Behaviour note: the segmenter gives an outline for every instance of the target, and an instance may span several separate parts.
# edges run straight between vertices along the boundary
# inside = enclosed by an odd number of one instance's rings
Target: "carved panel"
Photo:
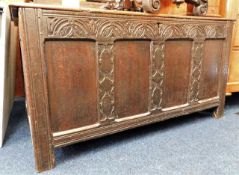
[[[191,78],[191,83],[189,93],[189,102],[191,103],[196,102],[200,99],[198,99],[200,86],[200,80],[202,72],[203,53],[204,42],[205,41],[194,41],[193,47],[192,52],[193,50],[192,57],[192,61]]]
[[[163,89],[164,71],[164,66],[165,68],[164,61],[164,54],[165,42],[163,41],[161,42],[152,42],[151,46],[152,62],[152,68],[151,87],[151,111],[158,110],[160,110],[162,107],[161,108],[162,102]]]
[[[88,20],[86,19],[81,19],[67,18],[63,18],[51,17],[47,20],[49,20],[48,25],[48,35],[49,37],[54,36],[54,37],[73,38],[85,37],[90,34],[89,33],[90,31],[88,25]]]
[[[115,116],[115,110],[114,105],[115,101],[114,96],[114,64],[113,47],[113,43],[111,44],[99,43],[98,46],[98,56],[99,76],[99,108],[100,118],[101,122],[105,122],[111,120],[113,120]]]
[[[159,38],[159,31],[158,26],[156,21],[154,22],[149,22],[141,21],[143,22],[135,21],[131,21],[131,20],[126,23],[125,24],[125,29],[127,32],[125,36],[127,37],[134,38],[147,38],[154,39]]]
[[[181,24],[174,24],[168,25],[170,24],[165,24],[161,23],[163,24],[159,24],[158,28],[159,32],[160,38],[167,39],[172,38],[183,37],[185,36],[183,30],[181,29],[183,29]]]

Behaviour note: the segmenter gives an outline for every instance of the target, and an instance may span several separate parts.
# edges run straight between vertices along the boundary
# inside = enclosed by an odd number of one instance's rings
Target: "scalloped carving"
[[[85,23],[87,22],[85,21],[69,18],[50,18],[50,22],[48,23],[49,35],[51,36],[68,38],[85,37],[89,35],[89,29]]]
[[[189,95],[189,102],[191,103],[196,102],[198,101],[200,80],[202,72],[203,53],[203,51],[204,41],[195,41],[193,47],[192,64],[192,68],[191,73],[192,75],[190,88]]]
[[[185,37],[183,27],[183,25],[179,24],[171,24],[173,25],[165,24],[161,24],[160,23],[159,27],[158,31],[159,29],[160,38],[169,39],[167,38],[172,38]]]
[[[159,34],[158,36],[158,28],[157,24],[149,23],[130,22],[132,21],[128,22],[127,22],[125,27],[126,27],[128,33],[131,37],[140,38],[158,38]]]
[[[193,39],[202,38],[225,38],[226,34],[226,29],[223,25],[215,24],[193,24],[185,22],[183,24],[179,23],[175,23],[161,22],[159,23],[155,20],[140,21],[131,19],[127,21],[125,20],[117,20],[113,18],[109,18],[105,19],[104,18],[82,17],[69,16],[63,17],[51,17],[47,17],[48,30],[47,37],[64,38],[81,38],[114,40],[118,39],[127,38],[142,38],[155,40],[158,39],[160,40],[174,38],[189,38]]]
[[[114,64],[113,49],[113,45],[111,44],[99,44],[98,47],[98,51],[99,57],[98,55],[99,69],[99,103],[100,119],[102,122],[114,119],[115,115],[114,101]]]
[[[158,110],[159,110],[163,107],[161,107],[162,103],[163,87],[164,77],[164,66],[165,68],[164,61],[164,54],[165,42],[157,43],[158,42],[153,42],[151,46],[152,60],[152,69],[151,88],[151,111]]]
[[[125,32],[123,24],[125,23],[114,21],[109,21],[101,20],[103,21],[99,21],[95,24],[97,24],[96,29],[97,27],[96,33],[97,31],[97,37],[106,38],[112,38],[112,39],[116,38],[123,37]]]

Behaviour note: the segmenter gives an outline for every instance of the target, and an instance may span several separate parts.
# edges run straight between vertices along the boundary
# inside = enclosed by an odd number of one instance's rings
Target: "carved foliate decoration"
[[[98,56],[99,76],[99,105],[100,119],[101,121],[105,121],[114,119],[115,115],[115,111],[114,104],[115,103],[114,96],[114,63],[113,48],[113,44],[98,44]]]
[[[200,84],[200,80],[202,72],[203,53],[203,41],[195,41],[193,45],[193,49],[191,50],[193,51],[192,56],[192,60],[191,81],[190,89],[189,94],[189,101],[190,103],[197,102],[198,100]]]
[[[128,21],[130,22],[125,23],[125,28],[127,32],[127,34],[125,36],[129,35],[129,37],[134,38],[150,38],[154,39],[159,38],[158,31],[158,25],[154,23],[145,23],[143,22],[141,23],[133,21]]]
[[[51,18],[51,22],[50,22],[48,27],[49,33],[50,36],[61,37],[70,38],[81,37],[89,35],[90,30],[89,30],[88,26],[83,23],[87,22],[83,20],[77,20],[70,18]]]
[[[205,39],[206,35],[205,36],[206,32],[204,30],[204,26],[198,25],[188,24],[190,25],[184,25],[183,30],[184,30],[184,34],[189,38],[200,38],[204,37]]]
[[[212,25],[207,25],[203,27],[205,28],[204,29],[206,36],[206,38],[219,38],[220,35],[220,38],[225,38],[226,36],[225,37],[226,33],[226,26],[222,27],[224,26]]]
[[[222,38],[226,37],[224,35],[226,30],[225,29],[223,26],[213,25],[208,25],[190,24],[174,24],[170,25],[166,24],[160,24],[159,27],[159,32],[160,38],[168,39],[173,38],[189,38],[193,39],[202,38]]]
[[[224,38],[225,31],[226,31],[224,27],[216,25],[199,25],[187,24],[189,25],[184,25],[184,33],[190,38],[195,38],[193,39],[202,38]]]
[[[119,21],[115,21],[113,22],[109,20],[97,20],[93,22],[92,20],[91,24],[95,23],[94,24],[94,26],[95,30],[93,31],[95,34],[97,38],[109,38],[114,39],[122,37],[126,34],[125,33],[124,23],[123,23]]]
[[[166,21],[160,23],[156,20],[137,20],[133,19],[125,20],[117,20],[109,18],[97,18],[81,16],[81,17],[70,16],[66,17],[55,17],[47,16],[47,20],[48,30],[47,36],[50,38],[81,38],[111,40],[133,38],[142,38],[156,40],[156,39],[163,40],[161,39],[180,38],[189,38],[193,39],[200,38],[225,38],[226,33],[226,29],[223,25],[215,24],[203,24],[181,23],[169,23]]]
[[[164,74],[164,70],[165,66],[164,61],[164,54],[165,42],[159,42],[161,43],[156,42],[152,42],[151,46],[152,60],[152,64],[151,62],[152,68],[151,87],[151,111],[158,110],[160,110],[162,107],[162,100],[163,90]]]
[[[158,29],[160,37],[161,38],[166,39],[164,40],[171,38],[185,37],[185,32],[183,30],[182,25],[178,24],[169,25],[167,24],[160,24],[158,27]]]

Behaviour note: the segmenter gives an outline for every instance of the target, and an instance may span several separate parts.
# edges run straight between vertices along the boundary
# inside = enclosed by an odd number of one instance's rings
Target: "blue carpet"
[[[211,117],[211,112],[202,112],[139,128],[94,140],[77,144],[56,150],[56,161],[57,165],[55,169],[42,173],[44,175],[141,175],[235,175],[239,175],[239,115],[235,114],[239,111],[239,94],[227,97],[227,104],[224,118],[218,120]],[[0,175],[31,175],[35,174],[34,159],[29,128],[25,111],[24,101],[19,100],[15,102],[13,111],[10,119],[4,146],[0,151]]]

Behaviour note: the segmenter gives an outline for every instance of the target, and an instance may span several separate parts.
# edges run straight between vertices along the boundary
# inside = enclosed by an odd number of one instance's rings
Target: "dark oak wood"
[[[224,18],[165,16],[131,12],[113,12],[89,9],[64,9],[59,7],[26,5],[12,5],[12,17],[17,14],[15,10],[19,10],[19,22],[27,103],[33,142],[34,146],[37,171],[43,171],[53,168],[55,164],[54,149],[81,141],[99,137],[144,125],[215,107],[214,116],[219,117],[223,116],[226,83],[228,70],[228,60],[233,21]]]
[[[163,106],[164,108],[176,106],[178,105],[182,105],[187,103],[187,97],[189,86],[190,72],[191,64],[191,56],[192,44],[193,42],[189,40],[172,40],[170,41],[166,41],[165,48],[165,74],[164,89],[163,96],[164,102]],[[171,71],[173,67],[174,71]]]
[[[219,50],[222,50],[223,44],[223,40],[207,40],[205,41],[204,52],[204,57],[202,61],[202,67],[201,84],[199,94],[199,99],[202,100],[206,98],[212,98],[218,96],[218,90],[219,76],[218,72],[220,67],[219,64],[222,64],[217,60],[221,60],[222,56],[222,52]]]
[[[72,129],[75,128],[90,125],[97,123],[98,119],[97,108],[97,91],[96,76],[97,78],[96,68],[95,42],[91,41],[47,41],[45,44],[46,64],[48,73],[47,76],[48,91],[49,95],[50,118],[52,131],[55,132]]]
[[[149,89],[149,74],[150,52],[150,41],[116,41],[115,44],[115,107],[117,111],[118,118],[128,117],[128,116],[140,114],[148,112],[149,101],[144,99],[148,99]]]

